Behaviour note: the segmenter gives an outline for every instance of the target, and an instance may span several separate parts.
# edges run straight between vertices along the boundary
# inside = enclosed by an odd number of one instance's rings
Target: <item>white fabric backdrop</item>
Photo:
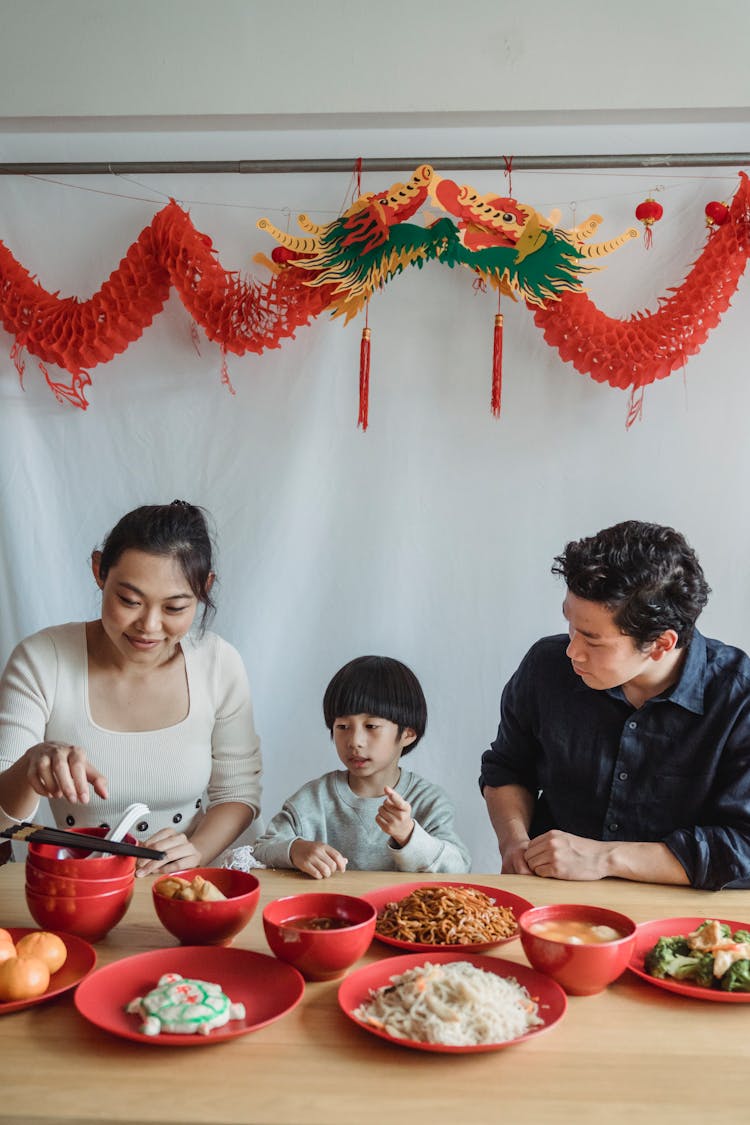
[[[93,370],[88,412],[57,404],[30,356],[22,390],[8,354],[12,339],[0,331],[0,482],[2,505],[0,659],[20,637],[47,624],[94,616],[99,602],[87,558],[117,517],[138,504],[183,497],[210,509],[219,541],[219,611],[214,627],[241,650],[248,668],[265,756],[264,817],[270,817],[293,788],[338,764],[322,720],[321,697],[332,672],[354,655],[379,651],[408,661],[423,681],[430,713],[427,737],[406,763],[444,785],[457,803],[459,829],[473,851],[475,872],[497,870],[496,846],[476,784],[480,755],[495,733],[501,687],[536,636],[562,630],[561,589],[549,566],[565,542],[627,517],[671,523],[684,531],[697,549],[715,591],[702,623],[705,632],[750,647],[746,484],[749,466],[747,332],[750,303],[747,276],[723,322],[687,369],[646,390],[643,420],[625,431],[628,395],[582,377],[546,345],[526,307],[506,302],[503,413],[493,420],[489,406],[494,297],[473,292],[470,275],[434,264],[398,277],[373,299],[370,429],[356,429],[360,329],[322,318],[271,353],[228,359],[235,397],[220,384],[220,350],[203,339],[199,355],[191,343],[189,318],[176,296],[139,341],[111,363]],[[337,214],[348,191],[345,176],[214,176],[70,180],[74,187],[10,177],[0,180],[0,237],[46,288],[85,297],[98,287],[169,194],[186,203],[196,226],[212,237],[224,267],[249,270],[253,253],[274,245],[254,227],[262,213],[284,228],[302,210],[321,222]],[[681,280],[704,242],[704,202],[734,192],[738,179],[731,168],[697,172],[513,174],[514,194],[544,212],[560,206],[565,227],[595,211],[605,216],[600,238],[611,238],[632,223],[634,206],[659,183],[665,212],[650,252],[635,242],[609,258],[588,287],[598,306],[620,317],[650,306]],[[371,154],[549,150],[550,134],[484,135],[435,131],[427,135],[182,136],[0,136],[2,159],[213,157],[221,155],[335,155],[365,149]],[[555,130],[557,151],[676,150],[663,136],[590,128],[584,137]],[[671,131],[668,139],[693,152],[711,136],[713,148],[748,149],[747,137]],[[458,179],[503,194],[503,176],[467,173]],[[399,177],[369,175],[363,186],[377,191]]]

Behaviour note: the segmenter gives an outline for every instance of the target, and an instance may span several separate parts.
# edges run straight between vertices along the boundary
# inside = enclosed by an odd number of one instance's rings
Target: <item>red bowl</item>
[[[122,889],[132,884],[135,877],[133,871],[115,878],[101,879],[71,878],[52,873],[36,865],[31,857],[27,857],[25,868],[26,872],[26,883],[31,889],[40,894],[64,897],[83,897],[94,894],[98,895]]]
[[[136,860],[133,856],[95,854],[81,850],[76,858],[67,858],[67,848],[57,845],[41,844],[30,841],[28,845],[28,856],[38,868],[70,878],[105,879],[122,876],[134,872]],[[72,828],[68,831],[104,837],[109,829],[97,827]],[[138,843],[135,837],[126,834],[125,841],[132,844]]]
[[[164,927],[184,945],[230,945],[233,939],[247,924],[255,912],[260,896],[260,884],[257,878],[249,872],[223,868],[202,867],[170,873],[157,878],[152,886],[152,896],[156,913]],[[159,884],[176,876],[190,881],[198,875],[211,882],[226,896],[226,900],[198,902],[170,898],[159,892]]]
[[[26,884],[25,890],[27,906],[34,920],[45,930],[61,931],[76,935],[90,942],[101,940],[125,915],[133,894],[133,882],[129,886],[117,891],[77,898],[38,894]]]
[[[602,991],[624,971],[631,957],[636,937],[636,923],[624,914],[600,907],[576,904],[558,904],[532,908],[521,915],[518,922],[523,949],[532,967],[554,979],[571,995],[591,995]],[[559,922],[571,920],[611,927],[622,935],[617,940],[584,944],[574,940],[558,940],[533,931],[541,923]]]
[[[307,893],[277,899],[266,906],[263,912],[263,924],[266,938],[271,949],[278,958],[292,964],[309,980],[325,980],[338,978],[366,952],[374,936],[377,911],[372,904],[361,898],[334,893]],[[328,929],[304,928],[303,922],[321,918],[337,920],[339,927]]]

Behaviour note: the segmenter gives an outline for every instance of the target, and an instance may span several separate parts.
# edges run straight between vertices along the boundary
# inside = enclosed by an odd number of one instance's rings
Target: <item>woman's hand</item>
[[[349,861],[334,848],[324,843],[316,841],[309,841],[299,838],[292,843],[290,850],[290,860],[296,868],[317,879],[325,878],[332,875],[338,870],[344,872]]]
[[[162,874],[177,870],[188,869],[202,866],[202,856],[190,839],[184,834],[167,827],[158,831],[145,842],[144,846],[166,852],[164,860],[138,858],[135,873],[138,878],[156,874]]]
[[[384,790],[386,798],[380,807],[376,815],[375,820],[381,830],[391,837],[399,847],[405,846],[413,834],[415,823],[411,816],[411,806],[393,789],[386,786]]]
[[[25,764],[26,780],[35,793],[42,797],[67,800],[72,803],[88,803],[90,798],[89,785],[103,800],[108,797],[107,780],[88,760],[85,753],[80,747],[53,741],[45,741],[28,749],[21,760]]]

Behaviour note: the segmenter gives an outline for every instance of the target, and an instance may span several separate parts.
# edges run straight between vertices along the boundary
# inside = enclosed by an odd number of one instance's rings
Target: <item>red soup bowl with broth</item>
[[[256,876],[248,872],[224,868],[201,867],[176,872],[156,878],[152,888],[153,903],[157,915],[163,926],[184,945],[229,945],[247,924],[256,910],[260,896],[260,883]],[[187,900],[177,897],[169,897],[163,892],[168,881],[182,880],[194,887],[198,879],[210,883],[224,898],[217,900]]]
[[[626,969],[635,944],[636,923],[624,914],[606,908],[577,904],[557,904],[532,908],[523,913],[518,921],[522,947],[532,967],[556,980],[568,994],[584,996],[601,992]]]
[[[335,893],[307,893],[277,899],[266,906],[263,912],[263,925],[267,941],[276,957],[293,965],[309,980],[330,980],[342,976],[369,948],[374,935],[377,911],[373,905],[361,898]]]

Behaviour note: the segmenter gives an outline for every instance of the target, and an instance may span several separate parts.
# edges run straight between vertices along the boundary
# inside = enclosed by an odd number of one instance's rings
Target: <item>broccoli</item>
[[[750,943],[750,931],[745,929],[740,929],[735,932],[732,938],[733,941],[737,943]]]
[[[746,959],[734,961],[720,979],[720,988],[725,991],[734,992],[750,992],[750,960]]]
[[[644,962],[645,971],[659,980],[668,977],[678,980],[689,980],[706,987],[711,987],[713,983],[713,972],[714,962],[713,955],[709,952],[692,951],[684,937],[661,937],[646,956]]]
[[[671,974],[671,969],[677,958],[696,960],[691,955],[691,951],[686,939],[680,935],[673,937],[660,937],[655,946],[646,954],[644,965],[645,971],[659,980]]]
[[[704,953],[700,956],[693,975],[689,977],[696,985],[710,988],[715,984],[714,971],[714,955],[709,951]]]

